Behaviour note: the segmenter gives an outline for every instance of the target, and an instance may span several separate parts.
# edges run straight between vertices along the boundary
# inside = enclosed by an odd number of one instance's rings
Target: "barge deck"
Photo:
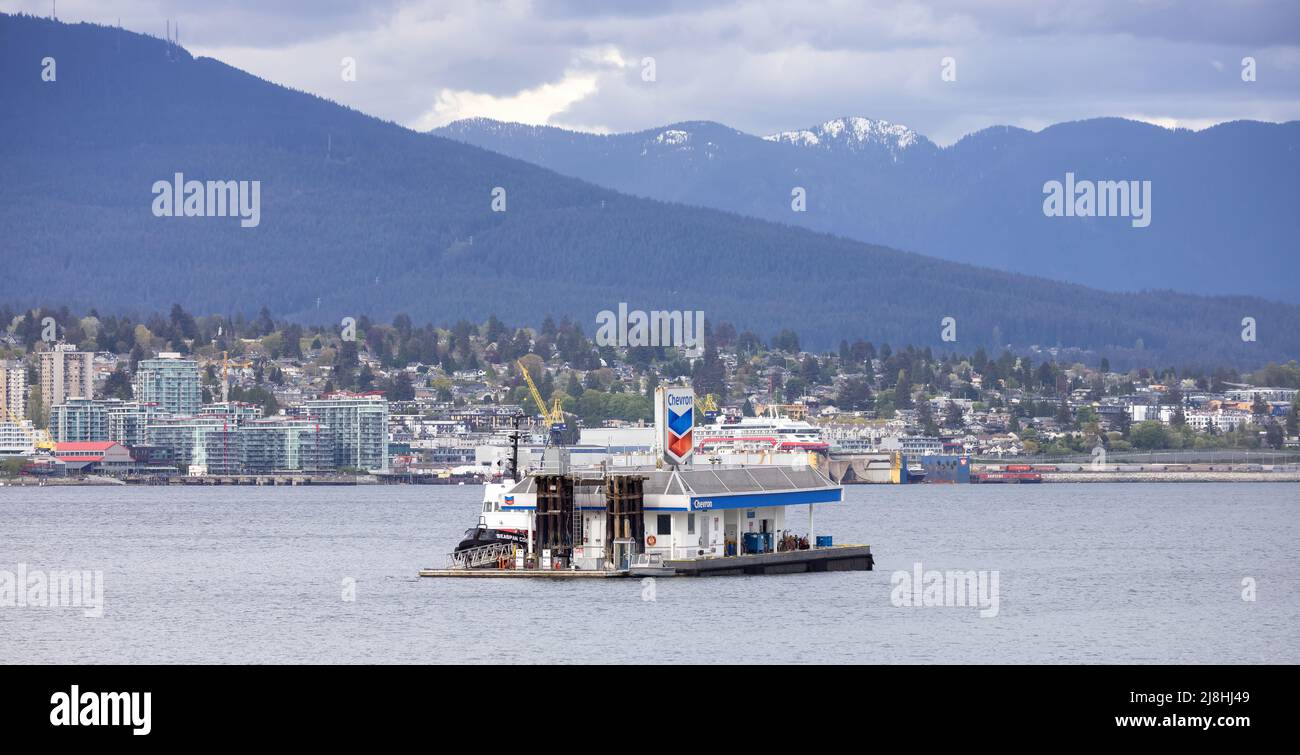
[[[841,571],[871,571],[874,563],[870,545],[840,545],[804,550],[750,554],[729,557],[665,560],[664,565],[675,570],[673,576],[716,576],[765,575]],[[590,579],[624,578],[634,576],[627,570],[577,569],[543,570],[511,568],[449,568],[420,570],[419,576],[433,578],[489,578]]]

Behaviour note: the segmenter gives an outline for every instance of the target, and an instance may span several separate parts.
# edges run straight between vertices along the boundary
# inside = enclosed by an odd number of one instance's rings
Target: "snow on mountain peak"
[[[896,160],[899,154],[919,141],[919,135],[908,127],[887,121],[858,117],[848,117],[830,120],[810,129],[783,132],[762,137],[769,141],[790,143],[797,146],[830,148],[840,144],[853,152],[872,145],[884,146]]]
[[[669,129],[660,133],[655,140],[657,143],[671,146],[682,145],[688,142],[690,138],[689,132],[677,129]]]

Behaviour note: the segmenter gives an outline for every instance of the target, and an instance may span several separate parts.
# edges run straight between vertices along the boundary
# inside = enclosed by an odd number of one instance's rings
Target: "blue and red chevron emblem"
[[[670,407],[668,410],[668,424],[670,429],[675,435],[680,436],[691,431],[693,427],[693,408],[688,408],[684,412],[678,413],[673,411]]]
[[[679,463],[687,461],[693,453],[694,393],[690,388],[665,388],[660,399],[662,414],[659,414],[663,427],[663,447],[670,462]]]
[[[693,447],[693,409],[688,409],[679,414],[668,409],[668,426],[669,430],[668,449],[674,456],[685,457],[690,453]]]

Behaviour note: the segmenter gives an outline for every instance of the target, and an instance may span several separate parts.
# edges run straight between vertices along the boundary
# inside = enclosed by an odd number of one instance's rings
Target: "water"
[[[657,580],[651,602],[638,580],[567,581],[419,579],[417,569],[436,565],[478,514],[479,487],[394,486],[347,488],[0,488],[0,569],[102,569],[105,583],[104,616],[90,619],[77,608],[0,607],[0,663],[586,662],[1085,662],[1300,662],[1300,484],[1093,484],[1022,486],[861,486],[848,488],[846,504],[818,507],[816,528],[842,542],[868,542],[875,550],[878,571],[807,575]],[[981,619],[977,608],[892,606],[890,574],[919,562],[927,569],[999,570],[999,615]],[[1242,579],[1256,580],[1257,601],[1242,600]],[[356,579],[355,602],[342,600],[344,578]],[[803,529],[807,509],[792,509],[791,526]]]

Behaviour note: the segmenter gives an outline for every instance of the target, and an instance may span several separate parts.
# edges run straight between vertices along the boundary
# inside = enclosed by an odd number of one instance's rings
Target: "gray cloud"
[[[422,128],[461,116],[482,115],[599,130],[638,130],[676,121],[708,118],[757,134],[807,126],[841,115],[863,115],[904,123],[944,144],[986,125],[1008,124],[1034,128],[1061,121],[1108,114],[1193,126],[1237,118],[1300,119],[1300,15],[1289,2],[1259,0],[1239,2],[1000,0],[966,3],[828,0],[743,2],[654,2],[414,0],[291,2],[171,0],[80,3],[64,0],[59,9],[63,20],[92,20],[161,35],[166,17],[181,22],[182,44],[277,82],[314,92],[378,116]],[[343,83],[338,72],[344,55],[357,59],[358,81]],[[1244,55],[1258,60],[1258,81],[1248,84],[1239,77]],[[957,61],[957,82],[940,81],[940,60],[949,55]],[[46,1],[15,2],[16,10],[45,15]],[[656,81],[643,82],[641,59],[655,58]]]

